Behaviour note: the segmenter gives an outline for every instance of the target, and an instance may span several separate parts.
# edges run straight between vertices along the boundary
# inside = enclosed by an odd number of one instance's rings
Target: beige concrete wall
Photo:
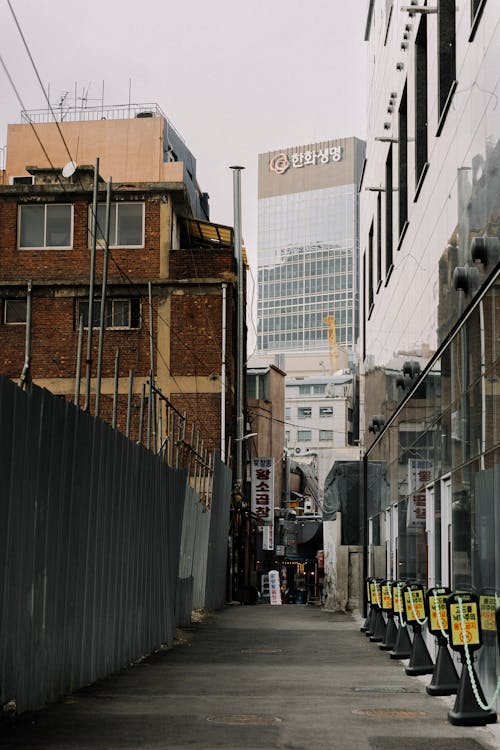
[[[108,120],[64,122],[58,124],[67,146],[67,150],[55,123],[36,124],[36,131],[53,165],[61,168],[72,159],[80,165],[88,164],[93,165],[98,156],[100,160],[100,174],[105,179],[112,177],[114,182],[132,181],[137,182],[183,182],[183,166],[182,162],[163,163],[163,117],[118,120]],[[7,177],[26,175],[26,166],[50,166],[31,126],[27,124],[14,124],[8,126],[6,173]]]

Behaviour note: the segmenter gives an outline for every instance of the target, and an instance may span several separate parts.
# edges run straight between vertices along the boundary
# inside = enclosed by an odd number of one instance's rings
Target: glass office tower
[[[358,184],[364,157],[365,143],[355,138],[350,138],[291,148],[259,155],[258,294],[258,350],[260,354],[327,350],[333,341],[348,352],[353,350],[358,333],[359,282],[358,257]]]

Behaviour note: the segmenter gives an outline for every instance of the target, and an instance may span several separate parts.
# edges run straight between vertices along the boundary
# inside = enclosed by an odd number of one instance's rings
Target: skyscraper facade
[[[260,354],[293,352],[324,351],[337,346],[351,351],[358,335],[358,224],[358,185],[364,158],[365,143],[357,138],[346,138],[259,154],[258,219],[258,331],[257,348]]]

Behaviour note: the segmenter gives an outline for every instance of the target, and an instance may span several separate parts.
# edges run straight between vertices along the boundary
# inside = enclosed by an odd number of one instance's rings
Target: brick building
[[[168,450],[175,440],[197,441],[198,449],[224,452],[234,424],[236,306],[237,278],[232,229],[208,222],[208,196],[201,192],[196,181],[196,163],[185,144],[160,111],[151,107],[114,118],[116,107],[105,118],[9,126],[6,171],[0,178],[0,373],[17,380],[24,369],[26,340],[32,342],[29,375],[34,382],[95,412],[103,268],[106,185],[102,177],[112,173],[110,227],[99,415],[144,444]],[[78,148],[78,163],[92,165],[100,158],[98,194],[97,229],[90,392],[88,404],[87,359],[94,166],[73,166],[66,178],[61,170]],[[157,391],[150,390],[151,369]]]

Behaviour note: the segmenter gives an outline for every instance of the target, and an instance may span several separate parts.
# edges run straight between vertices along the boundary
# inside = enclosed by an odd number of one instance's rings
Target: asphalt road
[[[500,747],[499,724],[488,727],[455,727],[447,722],[447,712],[455,699],[428,697],[424,686],[431,678],[407,677],[402,663],[392,660],[359,632],[359,623],[349,615],[329,613],[316,607],[289,605],[274,607],[262,604],[248,607],[231,606],[180,632],[179,645],[160,652],[39,712],[0,722],[0,749],[77,750],[151,750],[170,749],[313,750],[487,750]]]

